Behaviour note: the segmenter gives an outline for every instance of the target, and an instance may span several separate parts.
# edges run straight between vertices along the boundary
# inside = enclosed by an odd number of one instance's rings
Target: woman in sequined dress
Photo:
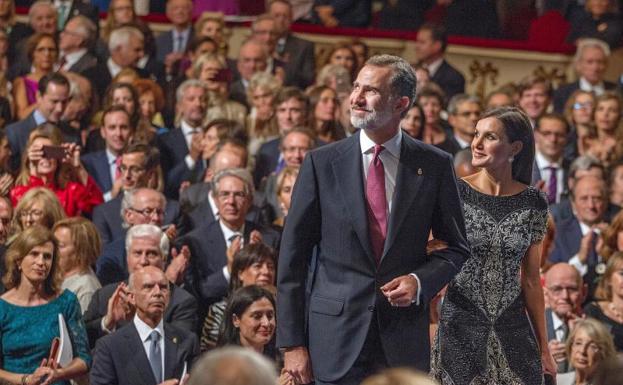
[[[481,170],[459,181],[459,189],[463,203],[468,238],[472,254],[459,273],[449,285],[442,308],[440,324],[432,355],[432,374],[444,385],[482,385],[486,384],[507,385],[540,385],[544,383],[544,374],[555,376],[556,367],[548,349],[544,315],[544,301],[539,275],[539,269],[541,242],[545,234],[547,217],[547,201],[541,192],[529,186],[534,158],[534,144],[533,133],[527,116],[517,108],[503,107],[489,112],[478,122],[471,147],[473,155],[472,165]]]

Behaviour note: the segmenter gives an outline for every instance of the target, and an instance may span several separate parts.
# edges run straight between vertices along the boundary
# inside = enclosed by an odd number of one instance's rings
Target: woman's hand
[[[39,144],[32,144],[28,149],[28,158],[30,162],[35,162],[35,163],[42,159],[44,155],[43,149],[43,145]]]
[[[37,368],[33,374],[29,375],[26,379],[26,383],[29,385],[48,385],[59,380],[61,374],[60,369],[57,363],[53,361],[48,361],[48,359],[43,359],[41,365]]]
[[[295,385],[294,377],[287,371],[284,369],[282,369],[280,376],[278,380],[278,385]]]
[[[70,165],[75,168],[80,168],[81,166],[80,156],[81,152],[80,146],[74,143],[62,143],[62,146],[65,150],[65,156],[62,162]]]

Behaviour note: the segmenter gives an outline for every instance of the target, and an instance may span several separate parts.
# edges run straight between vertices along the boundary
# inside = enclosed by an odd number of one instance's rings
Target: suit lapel
[[[340,147],[335,148],[341,154],[332,163],[333,170],[342,195],[343,202],[349,213],[353,227],[366,253],[371,260],[375,261],[369,240],[367,212],[363,182],[362,163],[362,157],[359,142],[359,132],[341,143]]]
[[[156,380],[153,373],[142,342],[134,324],[133,323],[124,328],[126,331],[125,335],[128,340],[128,346],[132,354],[130,359],[138,371],[142,379],[142,385],[149,385],[156,384]]]
[[[175,370],[178,363],[178,345],[181,340],[179,336],[173,331],[165,325],[164,327],[165,331],[165,339],[164,350],[165,356],[164,363],[165,361],[164,370],[164,380],[173,379],[177,374]]]
[[[417,194],[423,179],[423,175],[426,171],[424,167],[418,159],[418,149],[415,141],[411,139],[406,135],[402,135],[402,141],[400,159],[397,172],[395,191],[392,203],[391,213],[389,218],[387,236],[383,253],[383,258],[390,249],[394,241],[402,223],[407,215],[411,214],[409,210]]]

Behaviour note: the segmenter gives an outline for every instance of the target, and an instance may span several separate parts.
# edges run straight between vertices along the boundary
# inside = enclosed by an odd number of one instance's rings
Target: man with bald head
[[[249,104],[247,98],[246,89],[253,74],[266,70],[268,63],[268,48],[265,43],[251,38],[243,43],[240,48],[236,66],[241,78],[230,85],[230,94],[229,98],[242,104],[249,108]]]
[[[573,325],[573,323],[581,314],[581,306],[586,294],[586,285],[583,284],[582,278],[576,268],[566,263],[557,263],[548,270],[545,275],[545,289],[544,291],[547,308],[545,313],[547,330],[548,334],[549,347],[558,365],[558,372],[561,373],[567,372],[569,368],[565,346],[565,342]]]
[[[162,270],[154,266],[145,266],[133,272],[129,279],[127,300],[136,310],[131,323],[98,341],[90,374],[90,383],[96,385],[119,384],[138,384],[153,385],[165,383],[176,385],[199,353],[197,337],[191,332],[164,322],[165,311],[170,301],[170,285]]]

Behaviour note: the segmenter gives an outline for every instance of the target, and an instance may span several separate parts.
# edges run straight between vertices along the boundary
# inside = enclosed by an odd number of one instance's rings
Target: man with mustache
[[[95,385],[112,384],[143,384],[147,385],[166,384],[174,385],[180,382],[190,368],[195,356],[199,353],[197,337],[191,332],[163,322],[163,317],[170,298],[170,284],[160,268],[153,266],[145,266],[131,274],[128,287],[128,301],[137,309],[130,325],[98,341],[90,374],[90,382]]]

